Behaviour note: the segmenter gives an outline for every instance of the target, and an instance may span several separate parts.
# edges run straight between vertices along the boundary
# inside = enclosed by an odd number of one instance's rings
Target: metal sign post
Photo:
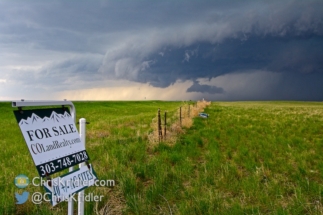
[[[83,143],[85,148],[86,134],[86,120],[85,118],[81,118],[79,121],[79,123],[80,137]],[[84,190],[83,190],[78,193],[78,215],[84,215]],[[78,165],[80,169],[84,166],[85,166],[85,163],[82,163]]]

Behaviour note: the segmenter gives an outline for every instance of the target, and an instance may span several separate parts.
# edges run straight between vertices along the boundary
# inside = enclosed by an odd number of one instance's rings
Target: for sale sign
[[[50,108],[52,109],[20,110],[14,111],[18,123],[36,167],[40,176],[50,175],[57,172],[83,162],[90,159],[85,149],[84,143],[81,140],[73,119],[67,109],[63,108]]]

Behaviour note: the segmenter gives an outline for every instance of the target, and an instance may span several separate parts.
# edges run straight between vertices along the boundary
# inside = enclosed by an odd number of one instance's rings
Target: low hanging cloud
[[[188,88],[186,92],[198,92],[203,93],[216,94],[220,94],[224,93],[224,92],[223,88],[218,87],[209,85],[204,85],[198,84],[200,83],[196,81],[193,85]]]

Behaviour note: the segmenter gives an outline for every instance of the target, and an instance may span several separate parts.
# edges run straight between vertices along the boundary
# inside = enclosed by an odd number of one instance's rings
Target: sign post
[[[86,140],[86,119],[84,118],[79,119],[80,137],[83,143],[85,148]],[[78,193],[78,215],[84,215],[84,190],[83,190]],[[79,165],[80,170],[86,164],[82,163],[80,164]]]

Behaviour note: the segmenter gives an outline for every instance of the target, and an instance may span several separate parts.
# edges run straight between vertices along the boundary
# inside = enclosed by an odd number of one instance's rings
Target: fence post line
[[[167,119],[166,121],[167,117],[167,114],[165,110],[164,117],[164,140],[166,140],[166,133]]]
[[[85,118],[81,118],[80,120],[79,118],[79,126],[80,134],[80,138],[84,145],[85,148],[86,138],[86,120]],[[78,193],[78,215],[84,215],[84,190]],[[80,167],[85,166],[85,164],[84,162],[79,164],[79,168],[82,168]]]

